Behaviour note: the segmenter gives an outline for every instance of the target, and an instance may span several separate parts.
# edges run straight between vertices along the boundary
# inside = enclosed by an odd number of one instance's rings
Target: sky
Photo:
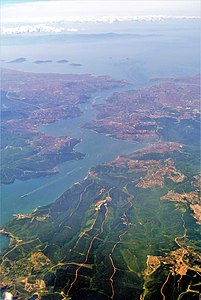
[[[146,16],[153,15],[176,16],[200,16],[200,1],[196,0],[140,0],[142,1],[134,0],[126,1],[110,0],[104,0],[98,1],[92,0],[88,1],[82,0],[78,1],[74,0],[62,0],[64,1],[56,0],[50,0],[42,1],[36,0],[33,2],[29,0],[1,0],[1,15],[2,23],[19,22],[29,21],[32,22],[39,22],[43,20],[50,20],[66,18],[74,16],[83,17],[93,17],[95,18],[103,16]]]

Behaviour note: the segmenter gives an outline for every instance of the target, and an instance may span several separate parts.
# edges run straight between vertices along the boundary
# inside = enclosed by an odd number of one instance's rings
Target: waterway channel
[[[98,75],[109,75],[117,79],[125,79],[133,83],[135,89],[149,84],[149,80],[156,77],[173,77],[190,76],[200,72],[199,63],[199,21],[171,21],[159,22],[135,22],[129,29],[129,35],[72,35],[59,36],[61,35],[23,36],[2,37],[2,59],[1,66],[5,68],[12,68],[17,70],[33,72],[84,74],[88,73]],[[65,162],[59,166],[60,172],[54,175],[25,181],[16,180],[13,184],[1,185],[1,202],[0,227],[12,218],[13,214],[30,212],[36,207],[48,204],[53,201],[74,183],[83,179],[91,167],[100,163],[112,160],[119,155],[130,153],[143,145],[124,141],[117,141],[106,136],[81,128],[80,125],[95,118],[96,113],[91,103],[80,105],[84,115],[78,118],[61,120],[52,124],[40,126],[40,130],[47,134],[57,136],[64,135],[82,139],[81,143],[76,146],[76,150],[85,153],[86,157],[82,160]],[[113,90],[92,96],[92,103],[101,103],[107,95],[111,94]],[[8,63],[20,57],[25,57],[26,61],[22,63]],[[49,64],[34,64],[35,60],[52,60]],[[67,58],[70,64],[59,64],[55,61]],[[8,240],[3,236],[0,240],[3,248],[7,245]],[[71,66],[72,62],[81,63],[80,67]]]
[[[132,142],[116,140],[111,138],[108,136],[96,133],[90,130],[82,128],[82,125],[92,119],[96,118],[96,111],[93,106],[95,104],[99,104],[104,102],[106,97],[110,95],[115,91],[111,89],[98,94],[95,94],[88,103],[82,104],[81,103],[80,108],[83,113],[79,118],[70,118],[59,120],[54,123],[40,126],[39,130],[47,135],[58,136],[68,136],[80,139],[81,137],[81,141],[75,148],[75,150],[86,154],[85,158],[81,160],[68,161],[58,166],[60,171],[58,174],[25,181],[16,180],[13,184],[6,185],[2,185],[1,194],[2,198],[1,211],[1,225],[2,225],[13,217],[13,214],[30,212],[34,209],[39,206],[45,205],[52,202],[56,199],[66,190],[76,182],[84,179],[88,171],[91,167],[101,163],[115,159],[119,155],[128,154],[140,148],[145,145]],[[4,237],[1,237],[1,248],[5,247],[8,243],[8,239]],[[128,86],[127,89],[132,87]]]

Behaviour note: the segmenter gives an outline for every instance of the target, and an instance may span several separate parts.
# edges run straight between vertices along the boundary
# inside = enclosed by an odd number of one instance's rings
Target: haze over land
[[[46,1],[10,0],[2,3],[1,88],[1,154],[1,242],[2,254],[0,259],[1,277],[1,292],[9,292],[17,299],[96,300],[175,300],[199,299],[200,290],[201,254],[200,151],[200,37],[199,1]]]

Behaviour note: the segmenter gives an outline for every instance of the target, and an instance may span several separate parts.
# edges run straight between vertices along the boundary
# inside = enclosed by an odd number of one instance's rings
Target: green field
[[[9,272],[3,283],[12,286],[11,281],[16,280],[15,286],[10,289],[16,295],[22,295],[23,299],[38,291],[42,299],[61,299],[65,295],[66,299],[85,299],[84,296],[100,299],[167,299],[191,299],[188,295],[193,299],[197,299],[200,287],[199,280],[199,274],[200,230],[190,206],[191,200],[188,193],[196,190],[191,183],[193,178],[197,173],[199,158],[191,154],[187,146],[182,153],[178,151],[159,153],[142,154],[140,151],[126,157],[124,163],[119,165],[118,161],[98,166],[92,169],[94,175],[89,177],[82,182],[76,184],[52,204],[41,208],[34,212],[31,219],[26,218],[12,221],[6,224],[5,229],[14,235],[9,248],[4,253],[2,257],[2,273]],[[128,162],[134,159],[142,160],[145,165],[149,160],[148,156],[152,156],[152,164],[159,161],[163,164],[167,157],[172,159],[180,172],[186,176],[182,182],[176,183],[165,176],[163,185],[150,188],[141,188],[136,186],[139,182],[150,171],[132,172],[128,167]],[[178,193],[186,192],[186,203],[172,202],[159,199],[171,190]],[[161,262],[156,266],[147,264],[147,256],[156,257]],[[180,276],[178,264],[180,258],[182,267],[187,267],[186,275]],[[38,286],[36,280],[41,280],[45,285]],[[26,279],[32,286],[28,289],[25,283]],[[186,156],[192,163],[186,165]],[[181,256],[178,251],[184,251],[185,255]]]

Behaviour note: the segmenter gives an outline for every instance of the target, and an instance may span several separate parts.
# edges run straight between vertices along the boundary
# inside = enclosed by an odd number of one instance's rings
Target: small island
[[[81,67],[83,65],[79,63],[72,63],[69,65],[76,67]]]
[[[48,63],[52,63],[52,60],[37,60],[33,62],[36,64],[41,64]]]
[[[8,62],[9,63],[22,63],[26,61],[26,58],[22,57],[18,58]]]
[[[64,59],[56,61],[56,63],[64,64],[70,62],[68,60]]]

